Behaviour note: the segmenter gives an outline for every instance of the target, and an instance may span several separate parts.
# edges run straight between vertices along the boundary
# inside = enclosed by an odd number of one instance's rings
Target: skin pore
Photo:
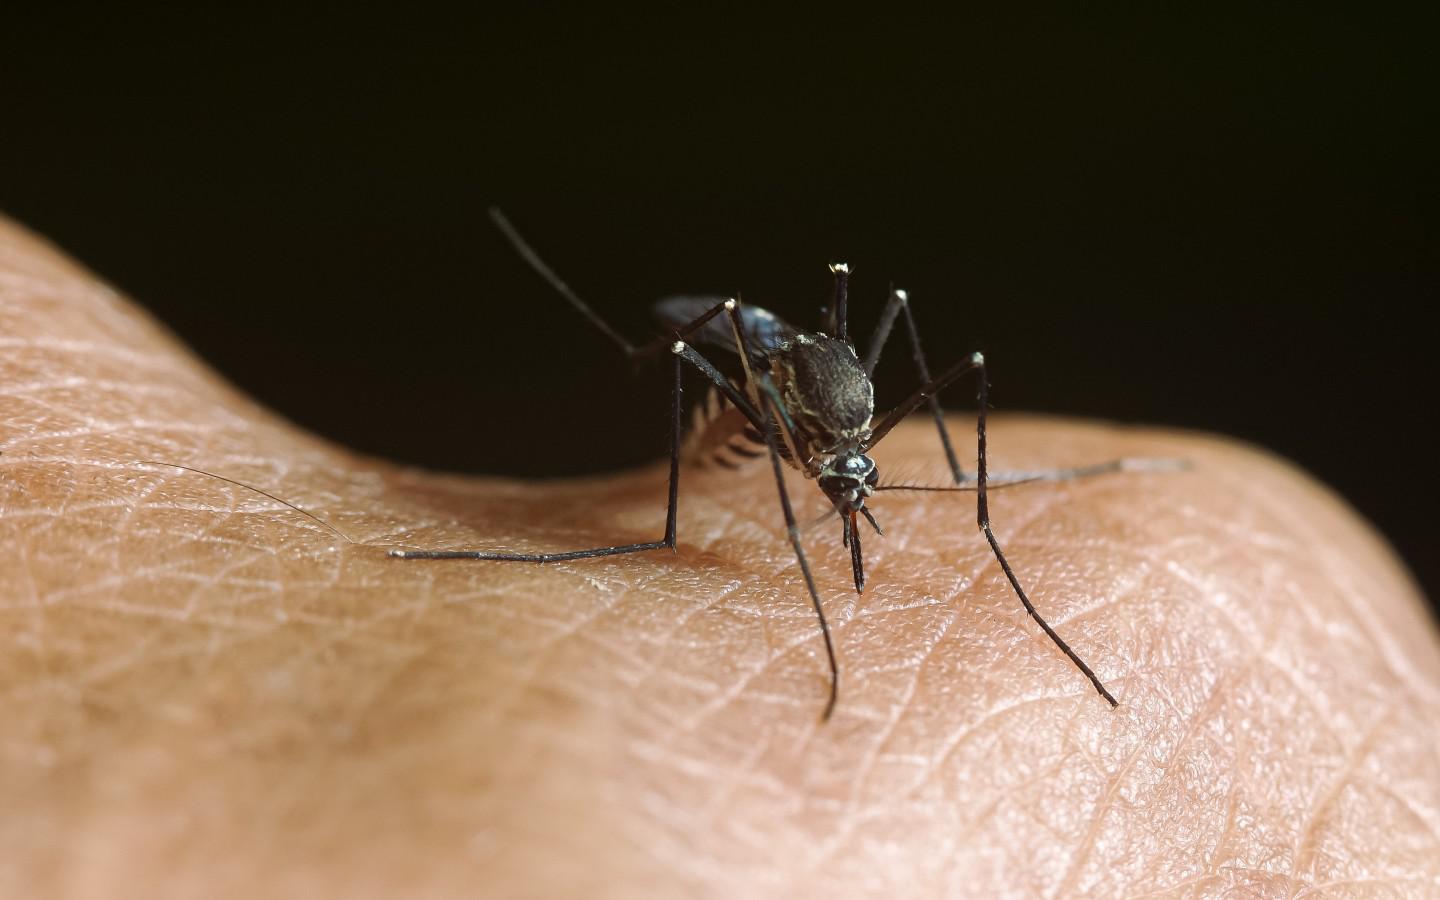
[[[1277,459],[1224,439],[1093,423],[1001,415],[991,421],[992,468],[1019,471],[1132,457],[1183,457],[1189,472],[1111,474],[1077,483],[1010,487],[991,496],[995,529],[1032,600],[1121,700],[1112,711],[1025,615],[974,525],[974,495],[883,494],[873,504],[887,536],[866,536],[868,590],[857,597],[834,521],[806,536],[817,583],[835,629],[843,682],[834,720],[819,724],[827,680],[817,626],[782,528],[768,470],[682,472],[678,551],[550,565],[389,560],[390,547],[561,550],[658,537],[664,521],[665,466],[557,485],[437,476],[358,457],[293,428],[230,389],[138,309],[15,224],[0,225],[0,529],[7,552],[0,570],[0,895],[34,897],[344,897],[1361,896],[1436,896],[1440,882],[1440,653],[1420,596],[1384,542],[1334,495]],[[933,427],[923,416],[898,429],[874,453],[888,478],[942,474]],[[182,463],[254,485],[324,517],[355,543],[250,490],[141,460]],[[821,513],[823,497],[797,477],[791,485],[802,521]],[[957,413],[954,432],[971,458],[971,421]]]

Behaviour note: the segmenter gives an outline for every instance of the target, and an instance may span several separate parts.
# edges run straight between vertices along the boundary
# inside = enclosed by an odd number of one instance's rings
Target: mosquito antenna
[[[337,528],[314,514],[294,504],[257,487],[218,474],[176,463],[148,460],[138,460],[140,464],[168,467],[207,476],[253,492],[269,499],[305,516],[350,544],[357,543]]]
[[[488,211],[489,217],[526,263],[599,330],[613,341],[629,356],[636,355],[636,347],[615,331],[600,317],[549,267],[496,206],[491,206]]]

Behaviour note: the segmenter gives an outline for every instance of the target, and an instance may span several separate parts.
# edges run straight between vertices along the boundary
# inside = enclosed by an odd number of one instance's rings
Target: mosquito
[[[658,540],[558,552],[524,553],[487,550],[390,550],[389,556],[409,560],[474,560],[546,563],[676,549],[679,482],[682,453],[682,377],[687,366],[707,380],[712,392],[699,412],[700,444],[710,449],[709,460],[729,467],[768,455],[789,539],[818,621],[829,669],[829,693],[821,720],[829,720],[838,702],[840,671],[833,636],[804,548],[783,472],[787,464],[815,482],[842,524],[842,543],[850,552],[855,590],[863,591],[865,580],[860,517],[878,534],[884,533],[867,503],[879,492],[904,490],[973,491],[977,497],[977,524],[1024,610],[1113,708],[1119,703],[1092,669],[1039,613],[1025,592],[991,527],[987,491],[994,486],[987,471],[986,440],[987,379],[984,355],[976,351],[931,377],[906,293],[893,287],[863,359],[856,351],[848,327],[849,266],[832,264],[833,292],[820,332],[797,329],[767,310],[722,297],[671,297],[658,302],[653,311],[666,332],[646,344],[633,344],[613,329],[551,269],[501,212],[492,207],[490,218],[529,267],[632,361],[669,352],[672,359],[668,501],[664,535]],[[955,486],[883,485],[871,451],[903,420],[923,404],[929,405]],[[872,376],[897,319],[903,320],[921,386],[876,422]],[[972,371],[978,379],[977,472],[971,480],[960,466],[938,401],[939,392]],[[1118,460],[1094,466],[1037,473],[1004,480],[1004,484],[1070,479],[1133,468],[1134,460]],[[739,373],[727,375],[697,350],[697,346],[736,356]]]

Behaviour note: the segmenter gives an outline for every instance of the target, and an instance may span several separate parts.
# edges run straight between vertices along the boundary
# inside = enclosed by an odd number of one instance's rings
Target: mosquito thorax
[[[807,457],[818,458],[841,454],[847,448],[858,447],[868,436],[874,409],[873,386],[854,350],[848,343],[820,333],[801,333],[772,351],[770,357],[772,374]]]

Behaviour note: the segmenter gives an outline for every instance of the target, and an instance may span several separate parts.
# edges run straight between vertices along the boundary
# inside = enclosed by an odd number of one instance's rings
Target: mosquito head
[[[873,460],[856,449],[836,456],[824,464],[817,478],[817,482],[834,506],[842,515],[860,511],[864,507],[866,499],[872,495],[879,480],[878,470]]]

